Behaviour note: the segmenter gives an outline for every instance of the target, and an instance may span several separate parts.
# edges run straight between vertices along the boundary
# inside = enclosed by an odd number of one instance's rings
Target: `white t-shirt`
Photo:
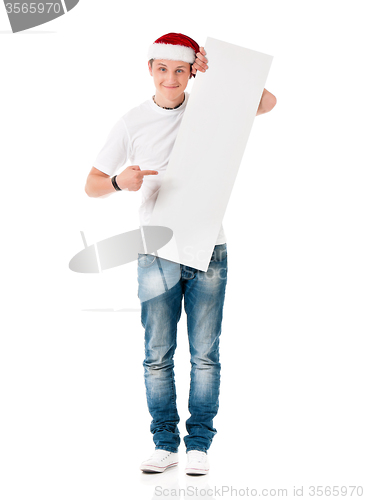
[[[185,101],[179,108],[172,110],[163,109],[153,102],[152,98],[132,109],[119,119],[110,132],[105,144],[97,156],[93,166],[97,169],[111,176],[116,175],[118,170],[129,160],[132,165],[138,165],[141,170],[155,170],[160,172],[156,175],[145,175],[140,191],[142,197],[139,212],[140,225],[148,225],[169,160],[188,100],[189,94],[185,91]],[[227,243],[222,224],[215,244]]]

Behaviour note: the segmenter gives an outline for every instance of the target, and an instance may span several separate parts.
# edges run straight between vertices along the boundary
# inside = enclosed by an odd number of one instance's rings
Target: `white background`
[[[82,499],[158,498],[153,490],[157,484],[166,488],[208,487],[245,489],[286,488],[290,498],[294,488],[321,485],[337,486],[365,485],[364,476],[364,252],[364,97],[364,34],[360,2],[231,1],[139,2],[82,0],[69,14],[32,30],[12,35],[4,7],[0,9],[1,77],[0,81],[2,274],[0,377],[1,499]],[[140,322],[136,262],[98,275],[79,275],[68,270],[68,262],[83,246],[80,231],[85,231],[87,244],[138,227],[139,193],[117,193],[105,199],[89,199],[84,192],[85,179],[113,124],[123,113],[154,95],[153,81],[148,72],[146,54],[149,45],[161,35],[172,31],[184,33],[203,44],[208,36],[275,56],[265,87],[278,98],[273,112],[256,117],[223,223],[227,237],[228,279],[221,344],[222,381],[219,414],[213,422],[218,432],[208,453],[211,465],[209,476],[193,478],[185,475],[185,446],[181,442],[179,467],[159,475],[142,475],[138,465],[154,451],[143,381],[144,332]],[[186,317],[183,311],[178,330],[178,347],[175,358],[181,440],[185,434],[190,365],[186,329]],[[119,312],[89,312],[84,309],[119,309]]]

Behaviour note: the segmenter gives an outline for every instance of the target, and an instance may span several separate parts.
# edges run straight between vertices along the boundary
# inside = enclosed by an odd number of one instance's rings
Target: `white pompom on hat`
[[[148,60],[153,59],[160,59],[181,61],[193,64],[195,61],[197,52],[199,52],[199,45],[192,39],[180,33],[169,33],[159,38],[149,47],[148,54]]]

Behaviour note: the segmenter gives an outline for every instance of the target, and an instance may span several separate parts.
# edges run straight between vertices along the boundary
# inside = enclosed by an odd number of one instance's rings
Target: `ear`
[[[148,66],[150,75],[152,76],[152,68],[150,64],[150,61],[148,61]]]

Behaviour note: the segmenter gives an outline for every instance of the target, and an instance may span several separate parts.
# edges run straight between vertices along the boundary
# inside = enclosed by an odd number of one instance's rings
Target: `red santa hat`
[[[169,33],[159,38],[149,47],[148,54],[148,60],[153,59],[161,59],[183,61],[192,64],[195,62],[197,52],[199,52],[199,45],[192,39],[187,36],[180,33]]]

